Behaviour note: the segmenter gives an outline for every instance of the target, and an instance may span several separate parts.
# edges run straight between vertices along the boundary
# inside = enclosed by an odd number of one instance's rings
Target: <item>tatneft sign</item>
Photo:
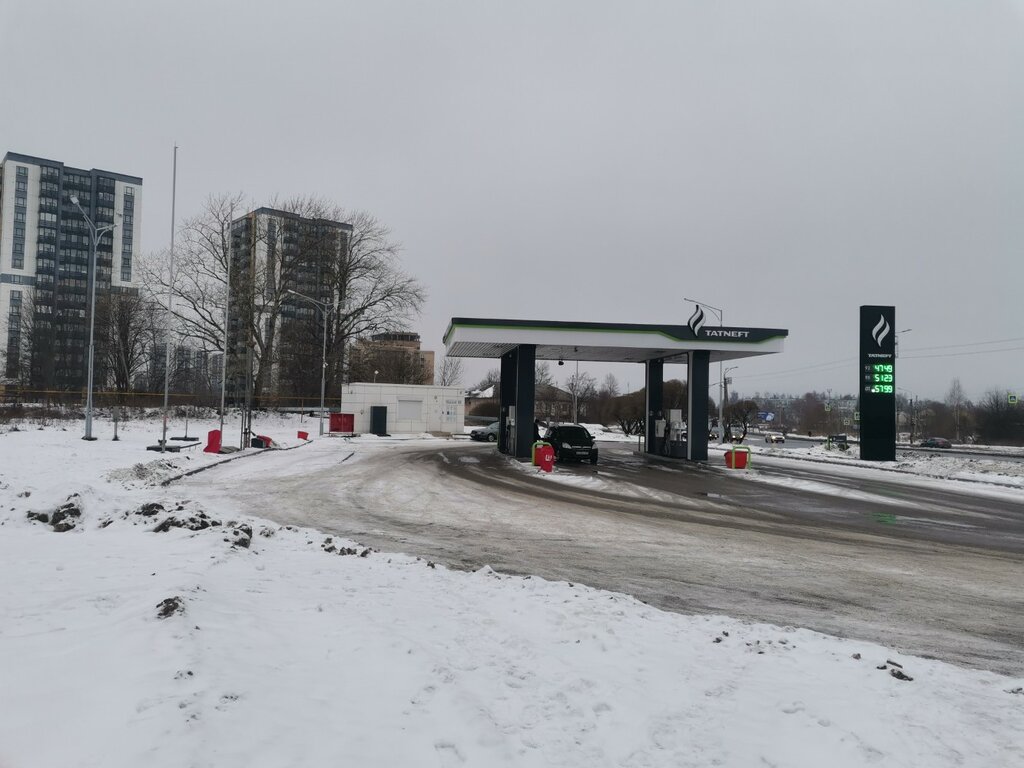
[[[860,328],[859,337],[860,357],[858,389],[860,400],[860,451],[862,460],[887,461],[895,460],[896,425],[895,394],[896,390],[896,353],[895,308],[891,306],[865,305],[860,307]]]

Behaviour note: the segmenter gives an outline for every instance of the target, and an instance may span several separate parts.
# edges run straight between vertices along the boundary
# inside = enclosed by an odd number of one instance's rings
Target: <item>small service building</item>
[[[403,385],[384,383],[355,382],[344,385],[340,412],[353,415],[353,432],[363,434],[412,434],[429,433],[439,435],[449,435],[463,432],[465,408],[463,388],[426,385]]]

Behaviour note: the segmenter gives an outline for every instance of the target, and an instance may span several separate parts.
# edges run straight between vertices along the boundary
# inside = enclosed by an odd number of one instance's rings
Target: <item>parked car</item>
[[[948,439],[937,437],[930,437],[922,440],[919,444],[920,447],[933,448],[942,448],[947,449],[952,448],[952,444]]]
[[[472,430],[470,434],[471,439],[479,441],[496,442],[498,438],[499,422],[495,421],[486,427]]]
[[[765,442],[770,444],[783,443],[785,442],[785,437],[780,433],[770,432],[765,435]]]
[[[554,449],[556,461],[588,461],[592,464],[598,463],[598,450],[594,444],[594,439],[585,427],[577,424],[563,424],[548,428],[544,436],[544,441],[550,443]]]

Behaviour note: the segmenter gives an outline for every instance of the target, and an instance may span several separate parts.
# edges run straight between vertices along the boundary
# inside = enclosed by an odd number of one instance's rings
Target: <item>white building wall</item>
[[[139,254],[140,250],[141,232],[142,185],[127,184],[119,180],[115,180],[115,198],[114,202],[115,220],[119,225],[113,231],[113,252],[112,285],[137,287],[139,283],[138,275],[140,268]],[[128,185],[134,189],[134,202],[132,230],[131,281],[123,281],[121,278],[123,234],[126,228],[124,224],[124,197],[125,189]]]
[[[351,383],[344,386],[340,412],[354,414],[354,428],[357,433],[369,433],[371,406],[383,406],[387,408],[387,430],[389,434],[418,434],[426,432],[444,434],[462,434],[464,422],[464,395],[462,387],[447,387],[423,385],[407,385],[364,383]],[[419,407],[419,418],[401,418],[416,410],[416,403]]]
[[[0,273],[10,276],[35,276],[36,267],[39,205],[39,190],[41,171],[39,165],[22,161],[8,160],[2,167],[3,178],[2,197],[0,204],[2,219],[0,226]],[[16,270],[13,266],[13,252],[15,217],[15,198],[18,166],[27,167],[26,215],[23,224],[25,228],[24,267]],[[12,291],[20,291],[22,298],[22,312],[32,306],[32,285],[0,282],[0,361],[5,357],[8,335]]]

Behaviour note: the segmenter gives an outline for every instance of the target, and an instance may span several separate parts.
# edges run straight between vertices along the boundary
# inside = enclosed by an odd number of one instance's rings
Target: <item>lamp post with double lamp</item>
[[[92,434],[93,406],[94,346],[94,335],[96,300],[97,264],[97,247],[99,238],[108,232],[112,232],[118,224],[112,223],[98,228],[82,207],[77,196],[71,195],[70,200],[78,209],[85,221],[89,229],[91,247],[89,272],[90,280],[90,312],[89,343],[87,367],[87,391],[85,421],[85,433],[82,439],[90,441],[95,440]]]
[[[323,316],[323,335],[321,389],[320,402],[319,435],[323,436],[324,430],[325,394],[327,361],[326,356],[327,324],[328,312],[334,308],[334,305],[313,298],[301,293],[289,289],[287,292],[297,297],[308,301],[321,309]]]
[[[719,442],[723,442],[724,436],[724,376],[723,363],[720,359],[720,391],[719,414]],[[705,307],[715,312],[719,320],[719,326],[723,328],[723,310],[706,303],[690,298],[684,297],[684,301],[688,301],[700,307]]]

